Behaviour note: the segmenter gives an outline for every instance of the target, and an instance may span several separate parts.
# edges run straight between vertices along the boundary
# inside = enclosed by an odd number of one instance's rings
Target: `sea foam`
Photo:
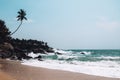
[[[48,60],[44,61],[32,60],[26,60],[28,61],[24,60],[22,64],[32,66],[38,67],[42,67],[52,69],[56,69],[61,70],[74,72],[87,74],[92,75],[100,76],[109,77],[116,78],[120,78],[120,68],[118,64],[111,62],[110,62],[106,64],[106,62],[86,62],[88,63],[84,62],[76,62],[76,63],[74,62],[70,64],[62,61]],[[116,66],[113,66],[114,65]]]
[[[111,55],[105,56],[109,53],[103,54],[102,50],[102,55],[99,54],[99,55],[94,52],[86,51],[80,51],[75,53],[70,51],[55,50],[57,51],[55,52],[59,52],[64,54],[58,55],[54,53],[47,54],[43,54],[37,53],[39,54],[30,53],[29,56],[33,57],[33,58],[39,55],[42,55],[43,57],[43,61],[38,61],[37,59],[23,60],[22,63],[23,65],[27,65],[31,66],[40,67],[51,69],[54,69],[61,70],[74,72],[87,74],[92,75],[108,77],[116,78],[120,78],[120,56],[115,56],[115,53],[114,56],[109,56]],[[81,58],[86,59],[87,59],[89,60],[84,61],[83,59],[83,62]],[[81,52],[83,52],[86,54],[81,54]],[[97,60],[93,61],[95,60],[93,59],[99,59]],[[99,50],[98,52],[100,52]],[[90,58],[90,61],[89,59]],[[91,60],[92,59],[94,60]]]

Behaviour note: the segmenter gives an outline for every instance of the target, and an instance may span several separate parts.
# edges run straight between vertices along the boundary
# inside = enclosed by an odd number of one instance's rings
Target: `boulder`
[[[43,61],[42,58],[42,56],[40,55],[36,57],[33,59],[38,59],[39,61]]]

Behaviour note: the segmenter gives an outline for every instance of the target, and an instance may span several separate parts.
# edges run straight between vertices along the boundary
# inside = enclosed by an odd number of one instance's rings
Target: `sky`
[[[23,39],[21,38],[28,39],[35,39],[47,42],[50,46],[54,48],[65,49],[120,49],[120,0],[0,0],[0,19],[1,19],[5,21],[7,26],[12,33],[17,27],[20,23],[20,22],[16,20],[17,13],[20,9],[24,9],[26,11],[28,20],[23,22],[23,24],[20,28],[13,36],[11,37]]]

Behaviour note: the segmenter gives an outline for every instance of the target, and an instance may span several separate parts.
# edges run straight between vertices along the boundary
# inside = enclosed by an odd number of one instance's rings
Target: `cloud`
[[[119,27],[120,27],[120,22],[118,21],[110,21],[108,18],[104,17],[98,17],[98,20],[96,22],[96,26],[103,29],[110,31],[115,30]]]

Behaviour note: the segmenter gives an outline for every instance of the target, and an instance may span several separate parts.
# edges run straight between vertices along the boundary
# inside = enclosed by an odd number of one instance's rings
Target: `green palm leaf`
[[[12,33],[10,34],[12,35],[19,29],[22,24],[23,20],[27,20],[28,19],[24,16],[26,16],[26,12],[22,9],[21,8],[19,12],[18,10],[18,16],[16,17],[17,19],[17,21],[21,21],[20,25],[18,26],[16,30]]]

